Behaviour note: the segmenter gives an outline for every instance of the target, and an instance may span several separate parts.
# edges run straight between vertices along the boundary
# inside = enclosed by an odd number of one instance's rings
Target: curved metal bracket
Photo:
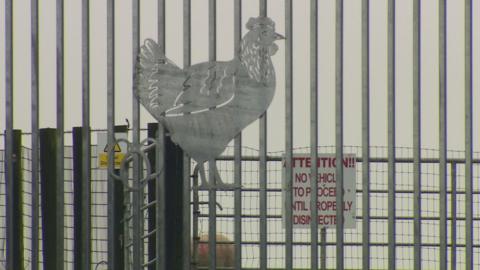
[[[120,171],[118,174],[110,165],[108,169],[110,175],[116,180],[121,181],[126,189],[130,191],[135,191],[142,190],[147,182],[152,179],[155,179],[160,173],[163,168],[160,169],[156,172],[152,173],[151,166],[148,156],[146,153],[151,150],[155,148],[158,144],[156,140],[152,138],[147,138],[143,140],[139,143],[132,143],[125,139],[121,138],[114,141],[114,145],[108,146],[108,153],[109,157],[113,156],[114,146],[121,142],[125,143],[127,146],[127,152],[124,158],[121,163],[120,167]],[[137,156],[145,166],[146,172],[144,177],[138,180],[140,184],[138,188],[135,188],[129,185],[128,180],[128,175],[129,163],[132,162],[135,156]]]

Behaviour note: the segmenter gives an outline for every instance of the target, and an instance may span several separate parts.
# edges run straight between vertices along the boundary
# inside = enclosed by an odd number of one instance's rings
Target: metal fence
[[[128,117],[131,121],[130,137],[133,145],[141,145],[143,123],[147,122],[131,89],[135,87],[131,81],[119,80],[133,75],[141,38],[155,36],[162,51],[166,51],[169,36],[184,40],[175,43],[184,67],[190,66],[199,50],[205,50],[203,56],[210,61],[219,60],[220,43],[230,39],[234,56],[239,52],[243,23],[248,17],[277,15],[275,20],[285,32],[284,59],[276,63],[280,68],[277,91],[283,90],[280,121],[266,113],[258,121],[255,139],[258,143],[258,152],[245,148],[245,137],[239,134],[219,162],[223,177],[244,187],[233,191],[191,191],[191,163],[187,156],[183,157],[183,210],[184,231],[182,240],[183,268],[196,267],[190,260],[192,231],[208,232],[208,243],[215,245],[217,231],[229,236],[235,248],[234,268],[336,269],[457,268],[474,269],[480,265],[480,193],[477,155],[478,107],[473,98],[478,94],[478,56],[478,32],[478,1],[472,0],[428,3],[418,0],[411,1],[411,30],[407,34],[411,39],[411,51],[405,53],[412,63],[407,64],[412,84],[400,89],[399,66],[405,52],[399,44],[398,21],[406,15],[397,9],[404,2],[396,1],[302,1],[229,1],[228,8],[218,9],[228,1],[113,1],[101,2],[103,14],[94,13],[92,6],[99,7],[99,1],[55,1],[54,25],[56,35],[45,46],[55,52],[55,76],[45,70],[45,49],[40,46],[45,30],[45,3],[33,0],[27,5],[20,1],[6,0],[2,10],[4,15],[5,85],[3,93],[5,115],[2,160],[1,189],[2,261],[7,269],[19,268],[18,259],[24,257],[23,267],[42,269],[43,256],[41,199],[39,145],[41,122],[55,118],[55,171],[59,180],[53,191],[57,218],[54,222],[56,244],[52,249],[54,269],[73,268],[72,262],[82,262],[84,268],[119,269],[120,261],[118,231],[124,230],[127,236],[122,240],[128,251],[125,267],[137,270],[146,266],[165,269],[167,256],[163,199],[166,194],[164,170],[155,176],[156,185],[139,192],[127,193],[129,217],[123,228],[115,211],[116,196],[114,175],[95,168],[91,126],[100,125],[108,131],[108,144],[113,145],[117,115],[126,107],[131,108]],[[335,229],[319,229],[315,218],[309,230],[294,230],[290,206],[281,214],[281,205],[292,205],[292,156],[296,151],[309,153],[314,161],[319,153],[334,153],[338,161],[347,153],[357,153],[357,229],[343,229],[343,219],[339,218]],[[80,109],[74,113],[83,127],[81,135],[83,181],[80,186],[83,204],[79,215],[83,223],[80,241],[82,247],[77,256],[73,252],[73,221],[70,152],[66,136],[67,100],[74,99],[68,89],[73,86],[80,89]],[[422,15],[427,9],[435,10],[437,37],[431,49],[436,51],[435,71],[437,110],[425,112],[425,69],[422,65],[422,46],[426,41]],[[22,206],[23,233],[13,225],[18,215],[15,194],[14,171],[18,164],[13,152],[14,128],[20,124],[23,114],[28,114],[28,148],[24,148]],[[359,49],[348,55],[357,57],[356,68],[349,69],[346,45],[352,42],[345,29],[346,13],[359,15],[361,36],[355,40]],[[459,32],[462,42],[448,47],[461,51],[461,83],[447,84],[454,60],[447,63],[447,36]],[[332,64],[330,85],[321,85],[320,55],[327,57],[320,49],[325,39],[332,46],[331,57],[324,61]],[[68,64],[67,55],[73,46],[68,37],[80,42],[76,44],[80,77],[73,83],[66,80]],[[68,29],[65,5],[76,3],[80,38],[73,39]],[[410,130],[404,134],[398,128],[403,109],[397,99],[411,96]],[[94,108],[93,87],[102,88],[102,117],[106,122],[97,123],[91,113]],[[460,118],[452,117],[447,99],[454,93],[463,93]],[[53,81],[55,103],[41,101],[40,81]],[[139,185],[145,169],[135,158],[128,175],[131,185]],[[19,71],[16,49],[27,43],[29,69]],[[439,149],[431,150],[423,149],[423,136],[433,128]],[[385,28],[385,54],[375,51],[378,39],[374,38],[378,24]],[[219,38],[218,33],[223,21],[217,18],[225,15],[232,25],[233,36]],[[322,36],[319,30],[322,16],[334,13],[331,31]],[[336,170],[338,180],[336,204],[343,204],[343,169],[339,165]],[[303,104],[295,103],[296,94],[307,87],[309,108],[297,116]],[[273,153],[267,150],[277,131],[282,135],[282,151]],[[346,129],[361,139],[361,147],[345,147]],[[384,79],[373,73],[372,61],[381,57],[385,63]],[[379,92],[372,92],[384,82],[384,109],[373,111]],[[448,11],[461,10],[461,27],[448,30],[452,25]],[[351,113],[361,114],[359,129],[352,132],[346,120]],[[354,81],[358,86],[355,102],[347,101],[346,84]],[[298,149],[294,139],[309,133],[310,148]],[[155,209],[156,217],[154,230],[146,224],[148,208]],[[150,235],[155,239],[155,257],[145,256]],[[155,21],[145,21],[147,11],[141,8],[148,5],[155,6]],[[334,147],[319,147],[326,132],[332,134]],[[20,103],[15,100],[25,82],[31,91]],[[182,18],[170,18],[167,9],[178,4]],[[309,33],[308,47],[294,39],[307,29]],[[164,148],[164,130],[160,127],[155,137],[160,149]],[[209,249],[210,269],[216,269],[216,248]],[[96,28],[94,21],[106,29],[102,40],[92,34]],[[320,114],[323,97],[328,97],[327,103],[334,104],[329,112]],[[195,200],[198,193],[200,213],[192,215],[190,202]],[[164,168],[166,161],[157,149],[156,168]],[[373,147],[378,134],[385,134],[384,147]],[[301,70],[295,58],[306,51],[307,57]],[[104,86],[94,86],[94,70],[99,72]],[[410,137],[411,148],[402,148],[398,142],[405,137]],[[144,197],[149,188],[156,188],[154,201]],[[425,114],[435,114],[435,124],[423,122]],[[375,113],[385,115],[385,126],[379,126]],[[281,181],[282,167],[280,156],[285,158],[285,184]],[[372,15],[373,6],[384,15],[382,21]],[[309,118],[300,132],[294,130],[295,124]],[[462,122],[462,137],[454,134],[457,122]],[[102,58],[106,70],[98,71],[96,58]],[[358,70],[359,78],[350,80],[348,71]],[[122,35],[125,17],[129,23],[128,35]],[[462,151],[450,153],[451,145],[461,145]],[[53,117],[41,114],[41,110],[51,108]],[[294,12],[301,5],[304,9],[302,15],[295,17]],[[348,107],[354,103],[361,109],[353,113]],[[105,46],[100,54],[93,56],[93,49]],[[192,29],[205,33],[199,40]],[[321,13],[320,5],[329,7],[326,13]],[[312,190],[318,190],[317,181],[312,181]],[[19,79],[24,72],[30,75],[28,79]],[[313,216],[317,216],[317,207],[311,207]],[[313,165],[311,175],[317,175],[317,168]],[[281,215],[285,218],[285,228],[281,227]],[[255,12],[245,11],[252,4]],[[309,73],[308,77],[300,76],[302,71]],[[20,36],[27,28],[28,37]],[[343,216],[339,206],[337,216]]]
[[[370,262],[373,269],[388,269],[388,244],[387,163],[385,147],[374,147],[372,151],[370,193],[370,247],[371,253]],[[258,207],[260,188],[258,182],[258,150],[248,148],[244,148],[242,152],[244,156],[242,171],[243,178],[241,220],[242,269],[258,269],[261,261],[259,250],[259,223],[262,222]],[[423,181],[421,188],[423,210],[421,220],[423,232],[422,237],[422,269],[439,269],[441,259],[439,255],[440,243],[439,229],[440,225],[440,188],[438,180],[439,165],[436,157],[437,150],[423,149],[422,174]],[[411,148],[401,148],[396,150],[398,155],[396,196],[398,203],[396,207],[396,246],[398,254],[396,260],[397,267],[401,269],[413,269],[414,236],[413,221],[414,207],[412,201],[414,194]],[[448,236],[448,263],[454,269],[465,269],[465,241],[465,182],[463,153],[450,151],[449,155],[447,176]],[[268,268],[281,269],[285,267],[285,232],[282,225],[283,206],[282,191],[282,153],[268,153],[267,183],[267,264]],[[105,170],[97,168],[98,162],[95,154],[92,158],[92,232],[92,256],[91,269],[107,269],[106,263],[108,259],[107,246],[107,175]],[[73,229],[73,194],[72,149],[69,145],[65,150],[65,233],[64,269],[73,269],[74,256],[73,247],[74,236]],[[29,270],[31,261],[31,149],[23,148],[23,196],[22,215],[24,231],[24,266]],[[345,254],[344,260],[346,269],[362,269],[362,186],[360,181],[357,185],[357,225],[355,229],[346,229],[345,234]],[[234,207],[232,197],[233,191],[217,192],[217,201],[220,207],[216,214],[218,232],[234,239]],[[294,269],[309,269],[310,257],[308,252],[310,243],[308,229],[294,229],[293,254]],[[0,263],[5,269],[6,259],[5,194],[4,151],[1,151],[0,174],[0,230],[1,254]],[[200,211],[198,217],[198,227],[194,230],[200,235],[208,232],[209,217],[208,206],[201,202],[208,202],[208,191],[199,191],[198,206]],[[473,196],[474,206],[474,231],[480,231],[480,184],[478,161],[475,159]],[[335,230],[331,229],[326,232],[326,242],[321,242],[320,247],[325,249],[327,256],[320,260],[329,268],[335,268]],[[231,179],[234,166],[232,151],[230,147],[218,161],[220,172],[226,181]],[[474,248],[475,265],[480,265],[480,241],[475,237]],[[334,146],[317,148],[320,153],[334,153]],[[345,152],[359,154],[361,147],[346,147]],[[308,153],[308,148],[294,149],[295,153]],[[361,166],[358,166],[357,179],[362,175]],[[40,247],[40,262],[42,262],[42,248]]]

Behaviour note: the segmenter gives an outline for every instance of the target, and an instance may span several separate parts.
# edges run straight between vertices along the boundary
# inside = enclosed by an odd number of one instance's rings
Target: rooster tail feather
[[[160,46],[154,40],[147,39],[141,47],[139,53],[136,67],[135,82],[136,82],[135,93],[140,102],[157,120],[161,121],[165,111],[171,107],[179,92],[182,91],[184,82],[186,77],[184,71],[177,66],[173,62],[166,58]]]
[[[139,57],[139,63],[141,67],[146,68],[151,68],[156,66],[154,65],[165,65],[169,68],[176,69],[181,69],[166,57],[161,48],[159,44],[157,44],[154,40],[150,39],[146,39],[143,46],[141,46]]]

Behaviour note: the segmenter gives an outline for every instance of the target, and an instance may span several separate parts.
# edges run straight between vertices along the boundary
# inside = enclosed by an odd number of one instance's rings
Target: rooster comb
[[[249,19],[246,25],[247,29],[252,30],[262,27],[270,27],[273,29],[275,28],[275,24],[270,18],[259,16],[261,17],[251,18]]]

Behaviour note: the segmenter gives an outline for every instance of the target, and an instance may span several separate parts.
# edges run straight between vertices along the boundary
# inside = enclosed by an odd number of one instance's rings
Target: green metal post
[[[90,153],[84,153],[83,139],[82,134],[83,127],[74,127],[72,132],[73,146],[73,173],[74,195],[73,201],[74,211],[74,270],[89,269],[90,265],[87,264],[85,260],[80,259],[87,257],[89,262],[91,255],[85,250],[90,250],[89,245],[91,245],[90,239],[91,237],[89,227],[87,223],[89,221],[84,215],[90,215],[89,206],[91,202],[87,199],[86,195],[90,192],[83,188],[85,184],[89,187],[91,185],[83,182],[91,179],[85,175],[82,164],[82,160],[85,154],[86,155],[90,156]],[[86,211],[88,213],[82,213]]]
[[[11,231],[13,236],[9,239],[13,239],[11,247],[13,249],[8,251],[14,259],[11,262],[12,269],[23,269],[23,235],[22,208],[23,203],[22,196],[22,183],[23,179],[22,164],[22,151],[21,147],[22,143],[21,138],[21,130],[13,130],[13,136],[12,155],[11,157],[13,165],[11,182],[7,182],[7,197],[9,197],[7,206],[9,211],[11,211],[12,222],[8,223],[12,225]],[[9,157],[5,157],[6,160]]]
[[[56,227],[57,211],[57,206],[56,187],[58,183],[58,178],[56,172],[56,149],[57,145],[56,140],[56,129],[50,128],[40,129],[40,165],[41,171],[40,175],[41,183],[41,204],[42,226],[43,259],[43,268],[51,270],[61,270],[56,268],[56,251],[57,241],[63,241],[63,239],[57,239]]]

